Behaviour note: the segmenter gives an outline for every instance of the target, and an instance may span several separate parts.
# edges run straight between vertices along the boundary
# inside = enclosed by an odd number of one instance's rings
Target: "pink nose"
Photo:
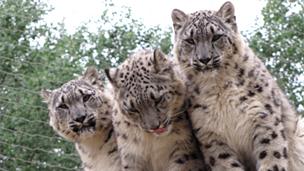
[[[166,132],[168,130],[165,128],[156,128],[158,129],[153,129],[153,132],[159,134]]]

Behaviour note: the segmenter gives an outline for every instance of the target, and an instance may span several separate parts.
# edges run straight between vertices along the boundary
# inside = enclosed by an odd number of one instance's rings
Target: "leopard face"
[[[237,28],[235,20],[234,9],[233,5],[229,2],[227,2],[217,11],[210,11],[206,10],[202,11],[198,11],[187,15],[182,11],[175,8],[172,12],[172,17],[175,35],[175,52],[180,63],[184,63],[187,67],[191,67],[199,71],[210,71],[215,70],[221,67],[224,60],[228,60],[227,58],[233,54],[236,50],[236,46],[232,40],[235,39],[235,35],[237,31]]]
[[[115,98],[119,111],[132,123],[136,125],[145,131],[153,133],[157,135],[164,133],[164,132],[169,133],[171,129],[171,125],[173,120],[180,115],[180,111],[184,103],[185,97],[185,87],[182,81],[177,76],[174,71],[172,63],[161,51],[157,50],[153,51],[144,50],[136,53],[129,57],[126,61],[116,68],[106,69],[105,72],[114,89]]]
[[[72,80],[68,82],[60,87],[52,91],[48,90],[43,90],[41,94],[44,100],[48,104],[50,124],[54,129],[57,132],[62,136],[70,141],[77,142],[93,136],[104,128],[108,127],[111,123],[109,98],[105,96],[104,89],[101,82],[100,77],[96,69],[89,68],[84,75],[79,79]]]

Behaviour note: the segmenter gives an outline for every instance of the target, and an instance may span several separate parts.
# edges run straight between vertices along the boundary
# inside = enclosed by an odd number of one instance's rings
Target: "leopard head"
[[[175,73],[174,68],[172,63],[161,51],[157,49],[153,51],[145,50],[135,53],[119,66],[115,68],[106,69],[105,71],[108,78],[113,87],[115,100],[119,111],[132,123],[136,125],[146,132],[154,133],[156,135],[165,135],[165,133],[169,133],[171,129],[172,121],[181,114],[181,109],[183,106],[185,98],[185,86]]]
[[[236,44],[234,41],[238,33],[237,28],[233,4],[230,2],[225,2],[218,11],[211,11],[207,10],[195,12],[187,15],[182,11],[175,8],[172,12],[172,18],[175,36],[175,53],[180,63],[184,64],[185,67],[191,67],[196,70],[205,72],[218,69],[222,64],[224,60],[226,60],[236,52]]]
[[[109,97],[106,95],[100,75],[95,68],[88,68],[83,76],[77,79],[69,81],[60,87],[54,90],[42,90],[41,95],[44,101],[48,105],[50,124],[56,132],[68,140],[75,142],[81,141],[91,137],[100,132],[111,125],[111,115],[110,110],[111,110]]]

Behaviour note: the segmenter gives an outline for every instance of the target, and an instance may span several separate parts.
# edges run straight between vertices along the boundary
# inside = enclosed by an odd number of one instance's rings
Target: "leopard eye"
[[[133,113],[138,113],[140,112],[136,109],[134,104],[132,100],[130,101],[129,102],[130,106],[126,104],[128,103],[124,102],[123,101],[123,105],[127,112],[130,113],[135,114]]]
[[[212,39],[212,42],[214,42],[220,39],[223,35],[224,34],[216,34],[218,35],[214,35]]]
[[[84,96],[83,94],[83,102],[87,102],[91,97],[93,95],[89,94],[85,94]]]
[[[191,38],[183,40],[189,44],[194,45],[195,43],[195,41]]]
[[[68,109],[68,106],[65,104],[63,103],[59,105],[58,108],[63,109]]]
[[[163,95],[161,96],[156,99],[155,100],[155,104],[156,106],[160,104],[165,100],[165,96]]]
[[[156,99],[154,94],[152,93],[150,93],[150,97],[153,101],[154,100]]]
[[[138,113],[140,112],[136,109],[134,108],[130,108],[129,107],[128,112],[134,114],[134,113]]]

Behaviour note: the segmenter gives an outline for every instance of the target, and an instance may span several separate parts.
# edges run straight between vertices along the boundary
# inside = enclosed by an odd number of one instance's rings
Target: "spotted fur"
[[[121,166],[115,135],[113,129],[111,116],[112,110],[112,103],[110,94],[107,93],[104,87],[97,70],[93,68],[89,68],[84,75],[78,79],[72,80],[66,83],[60,87],[54,90],[43,90],[41,94],[44,100],[48,104],[50,124],[57,133],[66,139],[75,143],[76,148],[81,158],[83,165],[85,171],[119,171]]]
[[[295,135],[297,115],[273,78],[261,61],[244,42],[238,32],[233,4],[226,1],[218,11],[198,11],[187,15],[178,9],[172,10],[172,17],[175,35],[175,56],[179,62],[180,69],[183,74],[185,82],[189,89],[189,93],[192,104],[189,110],[190,117],[197,137],[200,143],[200,147],[206,157],[206,161],[214,171],[226,170],[233,171],[288,171],[298,171],[303,170],[303,160],[294,155],[294,150],[296,150]]]
[[[107,76],[113,87],[115,102],[115,112],[113,117],[115,130],[117,133],[117,140],[122,160],[123,171],[186,171],[190,170],[195,171],[204,170],[204,163],[194,139],[186,113],[185,86],[174,71],[172,64],[159,49],[152,52],[148,50],[143,50],[134,54],[116,68],[106,70]]]

